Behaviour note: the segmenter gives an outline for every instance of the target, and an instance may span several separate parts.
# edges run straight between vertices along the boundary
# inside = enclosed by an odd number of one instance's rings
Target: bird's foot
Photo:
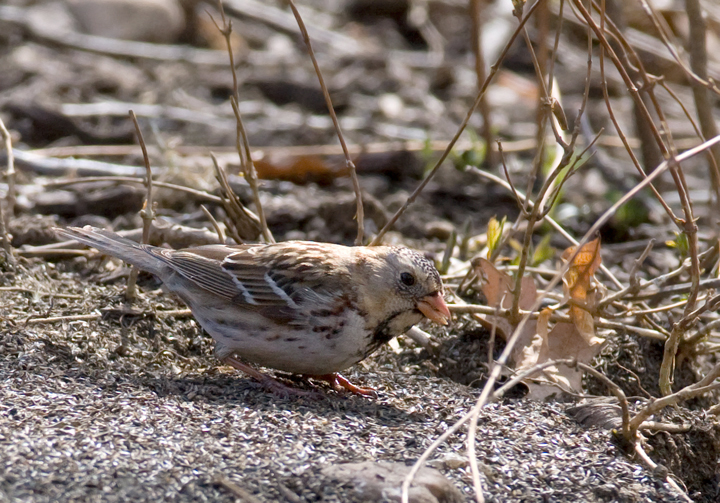
[[[235,368],[245,373],[252,378],[259,382],[261,386],[273,394],[282,398],[297,397],[305,397],[315,399],[323,398],[324,396],[316,391],[309,390],[303,390],[289,386],[261,372],[231,356],[223,359],[222,362]]]
[[[343,376],[337,373],[330,373],[332,374],[306,376],[311,378],[324,381],[330,384],[331,387],[337,391],[341,391],[346,390],[350,392],[364,397],[373,398],[377,398],[378,395],[375,389],[367,387],[360,387],[353,384]]]

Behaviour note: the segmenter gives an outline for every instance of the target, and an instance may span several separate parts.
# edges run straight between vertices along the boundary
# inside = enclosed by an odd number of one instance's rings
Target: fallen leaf
[[[600,245],[600,237],[584,245],[574,258],[563,279],[564,292],[567,298],[571,299],[585,306],[591,307],[595,305],[597,301],[595,290],[591,288],[595,273],[601,264]],[[589,344],[593,343],[595,332],[593,317],[586,309],[577,305],[570,305],[569,315],[579,332]],[[569,247],[563,254],[563,259],[566,263],[576,251],[577,247]]]
[[[333,166],[319,156],[311,155],[285,156],[279,155],[260,157],[254,161],[258,178],[276,180],[291,181],[297,184],[302,184],[313,182],[324,184],[330,183],[336,178],[346,175],[347,170],[341,167]]]
[[[507,309],[512,307],[512,296],[513,282],[511,277],[504,272],[499,270],[489,261],[481,257],[473,260],[472,264],[477,275],[481,280],[482,284],[481,289],[487,300],[488,306],[497,307],[502,303],[502,308]],[[477,315],[476,319],[488,330],[492,330],[494,325],[497,334],[507,341],[512,335],[516,327],[509,322],[505,317],[490,315]],[[524,350],[531,343],[536,330],[535,325],[537,320],[528,320],[524,326],[511,353],[510,361],[515,364],[522,359]],[[533,305],[536,299],[537,289],[534,279],[529,276],[524,276],[521,282],[521,287],[519,307],[523,310],[529,310]]]
[[[525,359],[516,370],[521,371],[546,362],[552,360],[573,358],[582,363],[590,363],[595,356],[599,353],[605,340],[595,336],[592,342],[588,343],[579,331],[574,323],[558,322],[548,333],[548,321],[552,311],[546,308],[539,316],[537,324],[538,330],[531,344],[526,351]],[[524,381],[529,389],[528,398],[541,400],[557,393],[558,387],[571,392],[578,393],[582,392],[582,381],[583,371],[562,365],[558,367],[553,365],[544,369],[540,377],[535,377]]]
[[[484,258],[478,257],[471,262],[477,275],[482,281],[481,289],[487,300],[488,305],[492,307],[498,307],[502,301],[502,308],[507,309],[511,308],[513,301],[512,297],[513,281],[511,277],[504,272],[498,270],[491,262]],[[519,307],[523,310],[527,310],[531,309],[536,299],[537,290],[535,282],[533,278],[529,276],[524,276],[521,282],[521,286]]]
[[[539,363],[538,359],[543,350],[543,346],[547,346],[547,339],[549,319],[552,314],[552,310],[548,308],[544,308],[540,313],[533,326],[535,330],[531,337],[531,341],[523,347],[521,355],[515,361],[515,366],[516,370],[520,371],[528,369]]]
[[[481,281],[481,289],[487,300],[487,304],[491,307],[499,307],[502,301],[502,308],[510,308],[513,300],[506,295],[512,288],[512,281],[509,275],[497,269],[491,262],[484,258],[478,257],[471,262],[475,272]]]

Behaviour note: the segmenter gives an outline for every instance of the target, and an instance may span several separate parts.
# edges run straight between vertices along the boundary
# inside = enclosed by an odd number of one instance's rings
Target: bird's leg
[[[308,391],[302,390],[288,386],[265,374],[242,362],[233,356],[229,356],[222,359],[222,362],[235,368],[245,373],[260,383],[265,388],[274,394],[282,397],[297,396],[303,396],[315,398],[322,397],[322,395],[314,391]]]
[[[332,374],[318,375],[311,375],[307,377],[328,382],[332,388],[338,391],[346,390],[352,393],[362,396],[372,398],[377,398],[378,396],[377,392],[373,388],[365,387],[360,387],[353,384],[347,379],[338,373],[330,373]]]

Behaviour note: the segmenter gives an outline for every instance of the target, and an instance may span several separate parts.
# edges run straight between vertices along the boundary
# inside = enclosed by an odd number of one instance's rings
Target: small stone
[[[445,468],[445,462],[441,459],[432,459],[434,460],[430,460],[425,464],[429,467],[435,469],[441,469]]]
[[[107,37],[116,39],[160,43],[170,43],[175,41],[185,27],[185,16],[182,8],[177,0],[68,0],[68,6],[85,33],[92,35]]]
[[[411,467],[401,463],[375,462],[369,462],[351,463],[327,466],[320,471],[324,476],[335,480],[342,484],[351,486],[362,501],[400,501],[402,484]],[[462,494],[443,474],[432,468],[423,467],[417,472],[409,491],[409,502],[414,503],[459,503],[464,501]]]
[[[404,107],[402,99],[398,95],[389,93],[381,95],[378,99],[378,105],[382,113],[389,119],[396,119],[403,113]]]
[[[467,457],[456,453],[448,453],[441,458],[447,468],[452,470],[465,467],[469,464]]]
[[[454,230],[454,227],[452,223],[445,221],[433,221],[426,224],[425,229],[425,234],[427,238],[433,239],[438,239],[441,241],[446,241],[450,236]]]

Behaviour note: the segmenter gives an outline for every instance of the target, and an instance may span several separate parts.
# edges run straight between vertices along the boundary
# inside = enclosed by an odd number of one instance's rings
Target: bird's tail
[[[163,277],[163,272],[166,271],[166,266],[161,254],[157,253],[158,248],[153,246],[140,244],[109,231],[89,226],[81,227],[55,228],[57,233],[92,247],[106,254],[113,256],[158,276]]]

